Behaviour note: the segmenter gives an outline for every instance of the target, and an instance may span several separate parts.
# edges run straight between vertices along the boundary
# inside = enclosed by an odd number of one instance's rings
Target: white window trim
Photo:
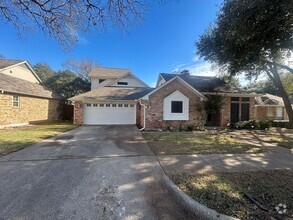
[[[12,98],[12,107],[15,108],[19,108],[20,106],[20,97],[16,95],[13,95]],[[14,97],[17,97],[17,106],[14,106]]]
[[[177,90],[163,99],[163,120],[189,120],[189,98]],[[171,102],[173,101],[182,101],[183,103],[183,112],[181,113],[172,113],[171,110]]]

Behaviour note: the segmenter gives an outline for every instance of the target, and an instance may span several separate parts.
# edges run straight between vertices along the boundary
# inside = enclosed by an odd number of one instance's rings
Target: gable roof
[[[146,88],[148,87],[142,88],[131,88],[111,87],[102,87],[97,89],[69,98],[71,99],[68,100],[77,101],[110,101],[115,100],[120,101],[129,100],[136,100],[140,98],[155,88]]]
[[[89,73],[89,77],[98,78],[119,78],[126,74],[131,72],[131,70],[127,69],[118,68],[114,68],[98,67],[94,67],[92,71]]]
[[[283,106],[284,104],[283,99],[281,97],[270,94],[268,94],[266,93],[265,95],[258,97],[255,98],[256,104],[259,105],[279,105]]]
[[[182,79],[177,75],[174,77],[173,77],[165,83],[156,88],[148,93],[144,96],[141,98],[146,99],[148,99],[150,95],[159,90],[167,85],[171,82],[177,79],[180,81],[178,82],[180,82],[186,86],[190,89],[202,99],[204,100],[208,100],[207,99],[203,94],[193,87],[188,83]]]
[[[131,76],[138,81],[144,85],[146,86],[144,87],[149,87],[146,83],[141,80],[130,72],[127,73],[123,75],[119,78],[113,81],[106,85],[104,86],[111,86],[120,80],[129,75]]]
[[[37,80],[38,81],[41,83],[43,82],[41,80],[34,70],[27,61],[21,60],[10,60],[0,59],[0,71],[3,70],[11,68],[15,66],[22,65],[20,64],[25,64],[32,73]]]
[[[24,62],[25,61],[19,60],[12,60],[0,59],[0,70],[14,65],[17,64]]]
[[[249,93],[237,88],[232,86],[227,83],[223,80],[220,79],[216,77],[208,77],[204,76],[186,75],[162,73],[159,75],[167,82],[177,76],[183,80],[191,86],[200,92],[215,92],[236,93]]]
[[[14,77],[1,73],[0,74],[0,90],[4,91],[5,92],[13,93],[27,95],[37,97],[48,98],[57,99],[61,99],[63,98],[54,93],[43,86],[39,84],[31,82],[21,79]]]

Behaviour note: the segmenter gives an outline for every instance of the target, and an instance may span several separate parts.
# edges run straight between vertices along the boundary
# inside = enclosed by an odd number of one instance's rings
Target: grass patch
[[[229,135],[220,135],[215,133],[207,132],[186,133],[174,132],[169,133],[165,132],[163,133],[155,132],[153,133],[143,133],[144,138],[145,138],[153,152],[157,155],[174,155],[179,154],[183,155],[194,154],[209,154],[242,153],[261,153],[268,152],[263,149],[259,147],[252,145],[248,144],[244,141],[233,137]]]
[[[37,124],[19,127],[0,129],[0,155],[2,155],[21,149],[38,142],[42,140],[56,135],[70,130],[76,127],[78,127],[70,122],[60,121],[56,122],[45,122]]]
[[[192,175],[188,174],[174,174],[170,176],[172,180],[180,189],[193,198],[203,204],[224,214],[242,219],[272,219],[268,217],[271,216],[277,219],[293,219],[293,187],[293,170],[273,170],[271,171],[260,171],[237,173],[216,173]],[[244,192],[248,192],[254,196],[261,204],[269,208],[270,212],[263,211],[244,197]],[[274,208],[280,203],[287,205],[287,213],[284,215],[279,215]]]

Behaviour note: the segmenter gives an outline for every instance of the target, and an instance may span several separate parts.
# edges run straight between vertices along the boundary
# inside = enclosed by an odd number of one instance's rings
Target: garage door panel
[[[84,124],[135,124],[136,118],[136,110],[135,105],[129,104],[123,104],[121,108],[121,104],[117,104],[111,105],[102,104],[96,103],[98,104],[85,104],[84,107]]]

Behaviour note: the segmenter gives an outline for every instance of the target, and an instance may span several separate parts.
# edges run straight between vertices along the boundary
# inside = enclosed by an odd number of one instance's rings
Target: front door
[[[235,123],[239,121],[239,103],[231,103],[231,123]]]

